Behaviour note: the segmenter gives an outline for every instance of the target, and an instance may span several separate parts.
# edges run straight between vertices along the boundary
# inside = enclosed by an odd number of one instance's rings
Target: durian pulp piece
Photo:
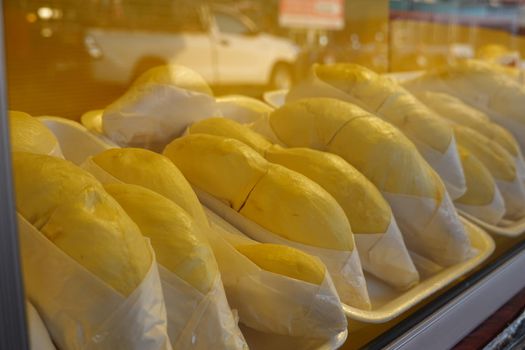
[[[323,248],[341,250],[353,250],[354,245],[352,232],[343,210],[331,196],[317,184],[306,177],[280,166],[269,163],[251,148],[237,140],[202,134],[193,134],[175,140],[165,148],[165,155],[173,161],[194,185],[216,197],[227,201],[234,210],[272,232],[292,241]]]
[[[14,152],[27,152],[47,155],[49,154],[58,147],[58,141],[54,135],[42,122],[26,113],[17,111],[9,111],[10,132],[11,144],[11,150]]]
[[[333,197],[315,182],[302,175],[277,164],[270,164],[268,172],[255,186],[249,195],[244,205],[239,212],[244,216],[273,232],[289,240],[305,244],[328,249],[350,251],[354,249],[354,241],[352,231],[344,212]]]
[[[102,186],[92,175],[68,161],[51,156],[22,152],[13,152],[13,164],[16,198],[16,206],[21,215],[39,230],[47,222],[57,207],[63,203],[69,201],[80,193],[86,187],[99,187],[102,191]]]
[[[514,161],[508,152],[498,144],[472,129],[465,126],[455,125],[454,130],[457,141],[460,146],[466,149],[476,157],[485,166],[495,179],[513,182],[517,175]]]
[[[263,243],[259,244],[240,245],[235,247],[237,250],[261,268],[267,271],[293,278],[299,280],[318,285],[322,283],[325,277],[326,268],[320,260],[312,256],[297,249],[291,247],[275,244]]]
[[[370,182],[360,173],[343,159],[336,155],[306,148],[282,148],[277,145],[273,145],[253,130],[232,120],[221,118],[211,118],[195,123],[190,129],[190,133],[202,133],[232,138],[240,141],[250,146],[265,157],[269,161],[284,166],[305,176],[317,183],[333,196],[345,212],[354,232],[363,233],[380,233],[386,231],[390,222],[392,214],[389,206],[374,185]]]
[[[133,83],[130,89],[144,88],[146,86],[150,84],[171,85],[187,90],[198,92],[213,96],[213,93],[203,77],[193,70],[182,65],[170,64],[168,65],[162,65],[151,68],[138,77]]]
[[[271,143],[262,136],[247,127],[227,118],[209,118],[193,124],[189,129],[189,134],[206,134],[219,136],[236,139],[248,145],[263,156],[266,149],[271,146]]]
[[[455,202],[467,205],[480,206],[489,205],[493,201],[495,193],[495,182],[492,176],[486,167],[473,155],[466,149],[460,146],[458,149],[460,156],[461,162],[465,175],[467,187],[467,190],[463,196],[455,200]]]
[[[145,187],[154,191],[166,197],[174,202],[188,213],[191,217],[200,222],[207,222],[206,216],[202,207],[196,195],[182,173],[170,160],[163,156],[154,152],[148,150],[135,148],[122,148],[120,149],[109,149],[93,157],[93,161],[99,166],[114,177],[125,183],[129,183]]]
[[[516,156],[519,154],[519,145],[511,133],[507,130],[497,124],[491,122],[488,116],[480,111],[466,104],[459,99],[446,93],[433,92],[429,91],[416,93],[416,97],[436,112],[442,117],[452,122],[469,127],[473,129],[499,144],[507,150],[511,155]]]
[[[353,167],[338,155],[306,148],[284,148],[277,146],[273,146],[266,151],[266,159],[274,163],[279,164],[304,175],[317,183],[335,198],[344,211],[351,225],[353,232],[360,233],[379,233],[386,232],[392,217],[391,209],[375,186]]]
[[[164,153],[182,172],[192,184],[218,198],[227,202],[234,210],[238,211],[255,185],[268,171],[268,163],[259,154],[243,143],[236,140],[203,134],[195,134],[173,140],[165,149]]]
[[[46,237],[69,256],[123,295],[127,296],[133,292],[145,277],[152,263],[152,258],[147,245],[138,227],[127,215],[117,202],[99,186],[91,186],[83,189],[73,197],[58,206],[41,230]],[[34,187],[38,187],[40,182],[36,179]]]
[[[197,289],[205,295],[210,289],[217,273],[217,266],[212,251],[207,242],[199,231],[201,226],[195,224],[193,218],[179,206],[165,197],[144,187],[128,184],[110,184],[105,186],[106,191],[118,202],[130,217],[138,226],[143,235],[150,239],[157,258],[157,262]]]
[[[437,176],[423,159],[413,144],[395,127],[379,118],[375,117],[356,106],[339,100],[326,98],[312,98],[289,103],[273,112],[270,116],[270,124],[277,137],[288,146],[295,147],[308,147],[330,152],[339,155],[364,175],[381,191],[427,197],[440,201],[443,195],[444,189]]]
[[[434,113],[401,86],[389,78],[380,75],[360,65],[348,63],[341,63],[329,65],[315,65],[313,69],[315,74],[322,80],[348,94],[358,101],[360,105],[369,111],[374,113],[396,126],[412,140],[425,144],[438,151],[444,153],[448,148],[453,136],[451,128]]]
[[[221,111],[224,116],[242,123],[250,123],[255,121],[262,116],[271,112],[273,108],[267,104],[254,98],[241,95],[229,95],[216,98],[216,101]]]

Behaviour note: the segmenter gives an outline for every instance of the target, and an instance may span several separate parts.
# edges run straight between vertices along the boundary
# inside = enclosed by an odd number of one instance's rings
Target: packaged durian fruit
[[[39,311],[54,341],[60,349],[94,348],[101,349],[171,349],[166,327],[165,307],[154,253],[136,225],[119,205],[93,176],[67,161],[50,156],[21,152],[13,152],[13,165],[25,288],[28,297]]]
[[[273,111],[273,108],[269,105],[255,98],[241,95],[228,95],[216,98],[217,105],[223,115],[241,123],[250,123],[254,122],[264,115],[268,114]]]
[[[467,182],[467,190],[463,196],[454,201],[456,207],[464,212],[490,224],[497,224],[503,217],[505,213],[505,204],[502,196],[491,173],[483,164],[480,160],[465,148],[459,146],[458,149],[460,153],[463,168]]]
[[[455,96],[475,108],[487,114],[492,121],[504,127],[513,134],[523,150],[525,146],[525,118],[522,113],[525,108],[525,86],[505,74],[492,64],[486,62],[474,60],[462,60],[453,64],[435,69],[427,72],[421,76],[403,83],[411,91],[428,91],[444,92]]]
[[[229,305],[238,311],[241,323],[259,331],[295,337],[303,336],[312,333],[335,336],[334,331],[340,328],[338,315],[342,315],[341,304],[333,304],[335,289],[331,293],[329,275],[323,283],[324,288],[308,287],[287,276],[270,278],[259,269],[244,269],[245,260],[238,257],[243,255],[225,242],[223,235],[210,226],[207,215],[190,185],[175,165],[167,157],[144,149],[126,148],[119,149],[107,150],[87,160],[82,166],[93,174],[105,185],[123,183],[133,184],[147,188],[169,199],[188,213],[210,244],[217,261]],[[279,289],[283,283],[293,290],[293,298]],[[268,310],[281,309],[282,313],[268,313]],[[305,310],[307,303],[312,309]],[[219,255],[226,248],[226,253]],[[325,299],[332,300],[327,304]]]
[[[339,155],[369,179],[382,194],[389,204],[403,235],[407,247],[416,253],[432,260],[441,266],[449,266],[468,259],[472,252],[470,242],[440,178],[426,162],[414,146],[397,128],[374,116],[353,104],[330,98],[311,98],[289,103],[271,113],[268,120],[270,129],[280,141],[290,147],[307,147],[325,151]]]
[[[106,185],[105,189],[122,207],[139,228],[144,236],[148,237],[156,254],[166,307],[168,323],[168,333],[174,349],[247,349],[247,345],[239,329],[227,301],[215,258],[200,225],[182,208],[169,199],[153,191],[138,185],[116,183]]]
[[[507,151],[497,143],[491,140],[474,130],[465,126],[455,125],[454,130],[458,144],[466,149],[471,153],[484,165],[494,178],[504,200],[505,206],[505,218],[512,220],[519,219],[525,215],[525,185],[518,175],[517,168],[513,159]]]
[[[181,134],[189,122],[215,115],[221,115],[215,101],[211,90],[203,78],[196,72],[186,67],[178,65],[165,65],[152,68],[141,75],[131,86],[126,93],[107,107],[104,111],[102,117],[102,128],[104,135],[120,146],[127,146],[162,150],[165,145],[175,137]]]
[[[397,288],[405,289],[418,282],[419,277],[407,250],[395,219],[388,204],[374,185],[353,167],[343,159],[334,154],[306,148],[284,148],[277,145],[273,145],[259,134],[247,127],[227,118],[210,118],[196,123],[190,126],[187,133],[194,134],[208,134],[236,139],[250,146],[269,161],[284,166],[309,178],[317,183],[333,196],[344,211],[351,226],[363,268],[382,280]]]
[[[415,93],[416,97],[436,112],[442,117],[453,123],[465,126],[471,128],[497,143],[507,151],[513,158],[517,168],[518,174],[522,179],[525,179],[525,162],[519,144],[511,133],[503,127],[495,123],[491,122],[489,117],[484,113],[468,105],[457,98],[445,93],[427,91]]]
[[[309,97],[330,97],[353,103],[399,128],[415,145],[423,157],[439,175],[443,181],[452,199],[460,197],[465,191],[465,179],[461,166],[453,133],[449,125],[401,86],[389,78],[380,75],[360,65],[348,63],[321,65],[312,65],[310,78],[303,83],[291,89],[286,98],[287,103]]]
[[[254,150],[238,140],[205,134],[192,134],[174,140],[165,149],[163,153],[177,166],[196,190],[207,205],[213,205],[214,201],[224,204],[223,207],[246,219],[247,224],[254,224],[262,229],[242,230],[260,242],[283,244],[298,248],[319,257],[327,266],[342,301],[349,305],[364,309],[370,309],[370,303],[362,270],[350,225],[343,210],[332,196],[316,183],[304,176],[279,165],[270,163]]]
[[[53,133],[39,120],[26,113],[18,111],[9,111],[10,134],[11,144],[11,151],[16,152],[18,151],[48,155],[63,158],[59,143]]]
[[[341,333],[346,331],[347,323],[340,300],[326,266],[317,258],[298,249],[285,245],[269,243],[260,243],[250,239],[221,217],[210,210],[206,209],[212,230],[209,236],[225,285],[237,286],[227,295],[232,307],[238,310],[240,319],[243,324],[266,334],[273,333],[288,335],[309,339],[335,339]],[[271,323],[261,323],[262,319],[275,321]],[[304,343],[297,348],[308,348]],[[257,312],[252,312],[255,307]]]

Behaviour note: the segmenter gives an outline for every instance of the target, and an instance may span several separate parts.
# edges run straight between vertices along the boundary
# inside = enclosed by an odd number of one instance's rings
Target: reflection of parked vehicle
[[[89,28],[86,32],[85,41],[86,48],[93,59],[92,64],[94,78],[110,82],[127,83],[143,71],[152,66],[165,63],[175,63],[185,65],[199,72],[211,84],[223,85],[238,84],[270,85],[275,88],[286,88],[291,84],[293,77],[293,67],[298,55],[298,48],[288,40],[259,32],[251,20],[241,14],[226,8],[213,8],[192,6],[182,10],[178,8],[173,10],[172,15],[162,21],[144,23],[143,27],[132,18],[129,22],[133,22],[132,26],[114,23]]]

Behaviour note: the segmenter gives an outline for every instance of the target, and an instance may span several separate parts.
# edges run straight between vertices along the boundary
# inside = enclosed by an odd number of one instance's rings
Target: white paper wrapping
[[[471,245],[467,234],[446,191],[443,197],[439,203],[433,198],[420,197],[386,192],[381,192],[390,205],[399,226],[403,234],[405,243],[410,250],[437,263],[442,266],[450,266],[466,260],[475,254]]]
[[[504,200],[506,209],[505,216],[506,219],[514,220],[522,218],[525,214],[525,187],[524,183],[519,176],[516,176],[514,180],[511,182],[495,179],[496,184],[501,193]]]
[[[29,334],[30,350],[57,350],[53,344],[48,331],[43,322],[37,311],[34,307],[30,302],[26,302],[27,323],[28,325]]]
[[[188,90],[172,85],[151,82],[145,85],[133,87],[105,110],[102,117],[103,129],[105,135],[118,145],[146,148],[154,150],[162,150],[164,146],[177,136],[181,134],[188,125],[193,122],[215,116],[222,116],[212,96],[202,93]]]
[[[39,311],[54,341],[60,349],[96,349],[101,350],[127,349],[132,350],[171,349],[166,327],[166,312],[158,273],[153,251],[150,249],[153,260],[150,268],[141,284],[127,297],[121,295],[59,249],[20,215],[18,217],[25,287],[28,297]]]
[[[419,274],[407,250],[401,233],[393,216],[387,230],[385,233],[366,234],[354,233],[355,241],[361,262],[364,270],[374,275],[380,279],[397,288],[403,290],[410,288],[419,282]]]
[[[64,157],[61,149],[59,144],[57,143],[54,148],[50,151],[48,155],[53,156],[55,157],[64,159]]]
[[[212,287],[207,294],[203,294],[173,273],[159,264],[159,270],[166,307],[168,323],[168,333],[174,349],[188,349],[203,350],[212,349],[223,350],[249,349],[237,325],[237,321],[234,317],[226,299],[220,275],[217,275]]]
[[[320,286],[263,270],[234,248],[233,244],[256,244],[223,219],[206,208],[211,226],[208,237],[214,251],[219,266],[230,305],[239,312],[240,321],[249,327],[267,333],[309,338],[328,339],[333,340],[346,330],[347,322],[338,296],[329,274],[325,273],[325,278]]]
[[[443,180],[447,190],[453,199],[458,198],[466,191],[466,184],[454,138],[451,142],[444,153],[435,150],[424,144],[410,135],[407,135],[416,146],[423,157],[440,176]],[[330,97],[353,103],[362,108],[368,111],[367,105],[360,100],[325,82],[320,79],[312,73],[309,79],[304,82],[293,87],[286,96],[286,102],[297,100],[308,97]],[[377,111],[369,111],[372,113],[381,117],[381,109],[385,107],[388,103],[394,102],[399,95],[395,94],[387,98]]]
[[[283,238],[265,229],[254,222],[246,218],[216,198],[201,190],[194,188],[200,201],[207,207],[211,209],[251,238],[259,242],[280,244],[293,247],[299,249],[319,258],[326,266],[331,276],[337,291],[341,300],[348,305],[363,309],[370,309],[370,301],[366,287],[366,282],[362,270],[357,250],[350,251],[341,251],[310,246],[291,241]]]
[[[246,349],[247,345],[238,327],[225,295],[220,276],[215,281],[212,289],[206,296],[159,264],[159,269],[166,305],[168,320],[168,333],[172,342],[174,349],[193,349],[197,350],[213,348],[218,350],[223,349]],[[99,166],[89,157],[81,166],[93,175],[103,184],[122,183],[119,179],[114,177]]]
[[[489,224],[495,225],[501,221],[506,212],[505,203],[500,191],[499,190],[497,185],[495,185],[494,193],[494,197],[491,203],[484,205],[469,205],[456,202],[454,203],[458,210],[462,211],[479,219]]]

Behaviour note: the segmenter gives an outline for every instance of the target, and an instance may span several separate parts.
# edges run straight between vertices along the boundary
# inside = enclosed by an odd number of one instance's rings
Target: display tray
[[[418,303],[446,286],[478,266],[491,255],[495,248],[494,240],[482,229],[463,218],[461,219],[466,229],[473,246],[478,251],[475,256],[459,264],[443,269],[430,275],[422,274],[421,282],[407,291],[399,291],[391,287],[369,274],[365,273],[368,289],[372,304],[372,310],[363,310],[343,304],[344,311],[349,320],[349,327],[350,331],[357,329],[368,323],[384,323],[398,316]],[[195,189],[200,201],[207,207],[250,238],[250,232],[256,225],[219,200],[202,191]],[[264,231],[262,227],[256,228]]]

